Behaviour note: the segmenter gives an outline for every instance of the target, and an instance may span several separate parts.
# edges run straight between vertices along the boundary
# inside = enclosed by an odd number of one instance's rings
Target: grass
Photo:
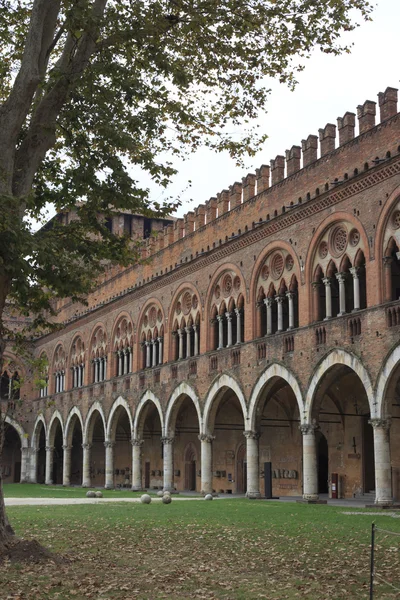
[[[342,507],[228,499],[207,502],[203,500],[187,502],[174,500],[169,506],[154,502],[149,505],[120,503],[45,507],[28,506],[7,508],[8,516],[18,535],[34,538],[70,560],[60,564],[5,564],[0,570],[0,598],[82,600],[87,598],[120,600],[203,599],[239,600],[268,599],[363,599],[368,597],[371,521],[375,521],[382,528],[400,533],[400,520],[381,512],[371,515],[345,515]],[[399,539],[378,531],[376,552],[378,572],[387,579],[395,573],[394,583],[400,588]],[[400,597],[389,587],[379,583],[376,597],[388,599]]]
[[[84,497],[88,489],[96,490],[93,488],[84,489],[80,487],[64,487],[60,485],[24,484],[15,483],[13,484],[3,484],[4,497],[9,498],[80,498]],[[133,492],[129,489],[113,490],[105,490],[101,488],[104,497],[111,498],[139,497],[143,492]],[[156,494],[155,490],[154,492],[150,492],[151,495]]]

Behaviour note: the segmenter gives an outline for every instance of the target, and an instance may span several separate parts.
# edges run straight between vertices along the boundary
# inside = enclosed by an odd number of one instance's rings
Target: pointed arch
[[[244,420],[245,430],[248,429],[248,414],[246,402],[244,394],[238,382],[232,377],[226,374],[221,374],[214,382],[211,387],[206,396],[203,414],[203,433],[211,433],[209,430],[209,420],[212,407],[218,393],[225,388],[231,389],[236,395],[241,406]]]
[[[346,366],[354,371],[360,379],[364,387],[368,400],[371,415],[375,414],[375,402],[373,390],[369,374],[359,359],[354,355],[341,349],[334,349],[323,358],[317,366],[312,376],[308,387],[303,417],[305,423],[311,423],[312,417],[312,411],[315,394],[319,384],[327,371],[335,365],[339,365]]]
[[[166,437],[172,432],[169,430],[175,430],[176,417],[182,401],[185,397],[189,397],[192,401],[195,407],[197,414],[200,434],[203,430],[203,424],[199,399],[192,387],[185,382],[181,382],[173,391],[168,401],[165,419],[165,431]]]
[[[70,428],[72,424],[72,420],[75,418],[79,421],[83,435],[84,428],[82,415],[78,407],[74,406],[70,411],[67,418],[65,427],[64,442],[65,445],[71,445],[72,441],[73,428],[70,433]]]
[[[386,412],[385,399],[388,386],[394,373],[400,362],[400,345],[398,345],[389,353],[384,361],[377,380],[376,391],[376,412],[373,416],[377,418],[386,418]],[[372,410],[371,415],[372,417]]]
[[[164,417],[160,400],[149,390],[147,390],[142,397],[136,409],[134,420],[133,431],[134,433],[133,437],[136,438],[140,437],[140,427],[142,427],[141,419],[143,410],[148,403],[151,402],[155,405],[160,419],[162,435],[164,435]]]
[[[52,416],[49,423],[46,441],[47,446],[53,446],[54,444],[54,439],[52,439],[53,435],[53,429],[55,421],[58,420],[60,424],[62,435],[63,440],[64,438],[64,428],[62,416],[58,410],[56,410],[52,415]]]
[[[252,391],[250,399],[248,412],[249,418],[249,429],[254,431],[256,427],[256,419],[259,400],[263,390],[273,378],[280,378],[287,382],[295,395],[299,411],[300,417],[304,412],[304,404],[303,395],[298,381],[294,374],[283,365],[277,363],[273,363],[267,367],[258,379]]]
[[[92,418],[93,414],[97,411],[100,415],[103,424],[104,432],[104,436],[106,433],[106,421],[102,405],[96,400],[91,406],[86,417],[84,429],[83,439],[84,443],[88,443],[89,441],[88,439],[89,429],[92,425]]]
[[[133,430],[133,420],[130,407],[127,401],[120,395],[115,401],[112,406],[108,417],[106,433],[106,439],[108,440],[115,441],[116,427],[119,418],[115,418],[120,411],[124,409],[128,417],[130,428],[131,434]]]
[[[16,420],[11,417],[7,415],[6,415],[5,419],[5,423],[6,423],[14,428],[17,432],[19,436],[21,444],[21,448],[28,448],[28,442],[27,435],[25,431],[21,425]]]
[[[37,448],[38,440],[37,438],[40,437],[40,432],[39,435],[38,437],[38,431],[39,423],[43,423],[42,424],[44,431],[46,441],[47,439],[47,428],[45,420],[43,415],[39,414],[36,419],[33,428],[33,432],[31,440],[31,447],[33,448]]]

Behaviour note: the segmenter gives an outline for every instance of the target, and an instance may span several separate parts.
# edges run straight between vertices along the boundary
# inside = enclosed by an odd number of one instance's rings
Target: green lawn
[[[40,484],[22,484],[17,483],[13,484],[3,484],[4,497],[9,498],[79,498],[84,497],[88,489],[84,489],[79,487],[66,487],[53,485],[49,486]],[[141,492],[133,492],[128,489],[116,490],[105,490],[101,488],[104,497],[112,498],[131,497],[140,496]],[[156,494],[156,491],[149,494]],[[96,491],[95,488],[89,488]]]
[[[0,598],[82,600],[87,598],[120,600],[199,599],[251,600],[261,598],[274,600],[299,598],[343,600],[368,598],[371,523],[373,519],[382,528],[400,533],[400,520],[378,512],[374,515],[345,515],[342,508],[328,506],[230,499],[207,501],[180,502],[174,499],[170,505],[155,503],[149,505],[120,503],[46,507],[9,507],[8,515],[18,535],[35,538],[54,551],[70,559],[60,564],[48,563],[44,565],[5,564],[0,570]],[[378,572],[387,578],[395,576],[392,582],[400,587],[399,538],[378,532],[376,553]],[[377,586],[376,598],[388,599],[400,597],[382,584]]]

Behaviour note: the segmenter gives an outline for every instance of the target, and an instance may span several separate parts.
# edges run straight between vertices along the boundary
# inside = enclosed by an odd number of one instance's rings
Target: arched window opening
[[[218,350],[244,342],[244,303],[242,293],[242,283],[241,278],[232,271],[223,273],[214,287],[213,292],[213,306],[212,315],[211,324],[214,329],[211,333],[211,340],[210,349],[216,349]]]
[[[108,368],[107,359],[108,350],[107,343],[107,335],[103,328],[100,325],[95,331],[92,340],[91,357],[92,355],[92,375],[91,373],[92,383],[97,383],[105,381],[107,378],[107,366]]]
[[[143,316],[140,328],[140,334],[142,353],[141,368],[153,368],[163,363],[164,321],[163,311],[154,304],[150,304]]]
[[[60,343],[56,349],[54,359],[54,393],[62,393],[65,389],[65,375],[66,371],[65,358],[65,352],[63,347]]]
[[[85,366],[85,347],[84,343],[79,336],[74,342],[71,349],[71,364],[72,388],[78,388],[84,386]]]
[[[133,364],[133,324],[125,317],[120,320],[115,330],[113,343],[115,350],[115,375],[118,377],[132,372]]]

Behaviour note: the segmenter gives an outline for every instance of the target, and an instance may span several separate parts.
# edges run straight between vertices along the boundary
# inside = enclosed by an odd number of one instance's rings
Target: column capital
[[[142,439],[136,438],[132,438],[131,441],[132,446],[136,446],[140,447],[144,444],[144,440]]]
[[[194,332],[196,332],[197,328],[197,326],[198,325],[194,324],[192,326]]]
[[[183,335],[183,330],[180,328],[178,328],[177,331],[178,336],[181,338]]]
[[[235,308],[234,311],[236,315],[236,316],[240,316],[242,311],[240,308]]]
[[[287,299],[290,300],[294,299],[295,296],[295,292],[291,291],[287,291],[286,294]]]
[[[345,283],[346,277],[346,273],[342,272],[340,272],[335,274],[337,281],[338,279],[339,284],[344,283]]]
[[[198,438],[201,442],[205,442],[210,443],[214,440],[215,440],[215,436],[207,434],[201,434],[197,436],[199,437]]]
[[[54,446],[46,446],[45,448],[46,452],[53,451],[54,451]]]
[[[383,260],[384,267],[389,268],[387,269],[391,268],[391,263],[392,265],[393,260],[392,256],[385,256],[384,255]]]
[[[115,442],[113,441],[109,441],[109,440],[104,442],[104,446],[106,449],[109,448],[113,448],[115,446]]]
[[[360,271],[360,267],[354,266],[349,269],[349,270],[354,279],[358,279],[358,276]]]
[[[274,299],[273,297],[268,297],[264,299],[264,304],[268,307],[266,308],[271,308],[273,303]]]
[[[245,430],[243,433],[246,439],[252,439],[257,440],[260,438],[261,434],[258,432],[250,430]]]
[[[306,423],[300,425],[299,428],[303,436],[304,435],[315,435],[316,430],[320,428],[319,427],[316,423]]]
[[[71,445],[65,444],[67,445],[62,445],[62,449],[65,451],[69,451],[72,450],[73,446]]]
[[[163,337],[158,337],[157,340],[159,343],[163,341]]]
[[[228,321],[231,321],[232,319],[232,313],[230,312],[226,312],[225,315]]]
[[[170,445],[173,444],[175,438],[173,437],[161,437],[161,440],[162,444],[166,445]]]
[[[82,443],[81,445],[83,450],[90,450],[92,446],[92,444],[88,443]]]
[[[217,315],[216,317],[218,322],[220,323],[223,319],[223,315]]]
[[[282,304],[285,298],[283,295],[276,295],[275,300],[278,304]]]
[[[322,279],[323,283],[326,287],[331,285],[331,278],[329,277],[325,277]]]
[[[185,327],[185,332],[188,334],[192,333],[191,332],[192,327]]]
[[[390,417],[386,419],[376,418],[372,418],[368,420],[368,423],[375,429],[381,429],[387,431],[389,431],[392,423],[392,421]]]

